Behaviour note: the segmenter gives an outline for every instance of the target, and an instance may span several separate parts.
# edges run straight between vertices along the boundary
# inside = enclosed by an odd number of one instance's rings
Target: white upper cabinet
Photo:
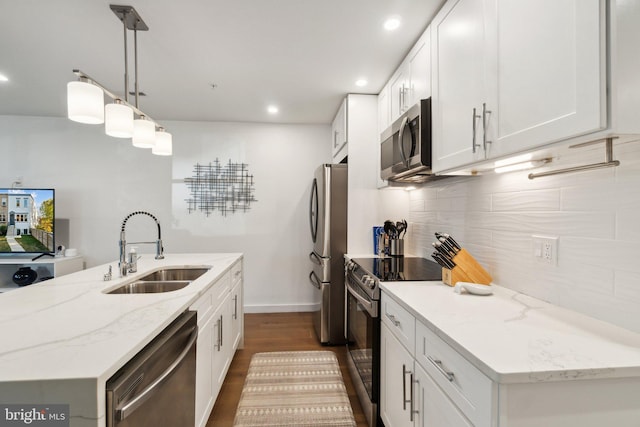
[[[342,102],[336,115],[332,123],[332,158],[335,163],[339,163],[347,154],[347,114],[346,97]]]
[[[432,37],[433,106],[433,165],[436,172],[460,165],[483,159],[482,140],[484,134],[482,126],[482,106],[487,97],[485,42],[485,9],[487,0],[454,0],[446,3],[431,23]]]
[[[408,55],[409,71],[409,92],[407,96],[408,104],[407,109],[416,104],[420,99],[425,99],[431,96],[431,30],[429,26]]]
[[[390,82],[385,85],[385,86],[382,90],[378,95],[378,135],[380,135],[384,130],[390,126],[391,122]]]
[[[432,22],[433,39],[434,171],[439,172],[480,161],[525,150],[597,131],[606,127],[606,14],[603,0],[450,0]]]
[[[606,73],[605,18],[604,3],[599,0],[495,0],[489,4],[496,8],[490,15],[488,27],[489,91],[486,103],[491,111],[488,134],[492,142],[487,157],[496,157],[583,134],[595,132],[606,127]]]
[[[412,48],[391,78],[383,91],[387,90],[388,94],[382,95],[388,98],[390,114],[390,118],[382,130],[386,129],[394,121],[401,115],[420,100],[431,96],[431,31],[428,27]]]
[[[403,63],[399,69],[395,72],[390,81],[391,85],[390,88],[391,98],[391,110],[392,122],[408,109],[408,103],[407,96],[410,91],[409,88],[410,83],[409,78],[409,71],[407,63]]]

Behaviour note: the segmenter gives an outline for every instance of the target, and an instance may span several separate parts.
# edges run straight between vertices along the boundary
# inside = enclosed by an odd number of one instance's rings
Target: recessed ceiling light
[[[355,83],[355,85],[359,87],[363,87],[367,85],[368,83],[369,82],[365,79],[358,79]]]
[[[399,17],[394,16],[387,19],[384,23],[384,29],[388,31],[392,31],[395,30],[400,27],[401,22]]]
[[[268,113],[273,114],[274,114],[278,113],[279,110],[277,106],[273,105],[271,105],[267,107],[267,109]]]
[[[8,77],[2,74],[0,74],[0,82],[5,82],[9,81]]]

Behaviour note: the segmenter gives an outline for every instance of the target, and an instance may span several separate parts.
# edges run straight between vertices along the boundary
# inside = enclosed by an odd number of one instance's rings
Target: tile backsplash
[[[629,143],[614,145],[614,158],[621,161],[620,167],[559,175],[529,180],[527,171],[469,177],[454,177],[427,184],[411,193],[407,246],[411,253],[430,258],[435,231],[451,233],[493,276],[494,283],[629,329],[640,332],[640,197],[640,140]],[[604,161],[604,147],[597,146],[555,159],[544,170]],[[558,266],[542,264],[535,259],[532,235],[558,237]]]

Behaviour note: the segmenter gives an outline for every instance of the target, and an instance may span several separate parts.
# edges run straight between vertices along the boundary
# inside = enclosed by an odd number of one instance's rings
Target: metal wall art
[[[190,190],[190,198],[186,200],[189,213],[200,211],[209,216],[215,211],[219,211],[223,216],[240,211],[249,211],[251,202],[256,202],[254,194],[254,178],[248,171],[248,165],[244,163],[235,163],[230,160],[224,165],[216,158],[214,162],[204,165],[196,163],[193,170],[193,177],[185,178],[184,182]]]

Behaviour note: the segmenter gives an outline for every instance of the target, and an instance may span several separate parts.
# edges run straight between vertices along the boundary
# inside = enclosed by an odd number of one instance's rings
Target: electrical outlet
[[[539,263],[549,265],[558,266],[558,237],[550,236],[532,235],[533,245],[533,256]]]

